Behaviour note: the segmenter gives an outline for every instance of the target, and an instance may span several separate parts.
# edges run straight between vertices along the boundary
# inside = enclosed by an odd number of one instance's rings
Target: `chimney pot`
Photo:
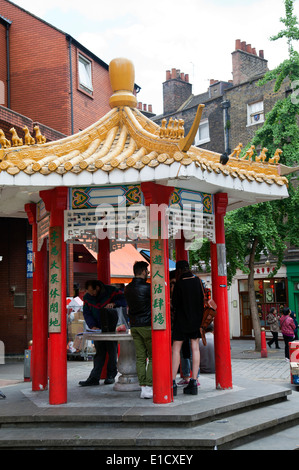
[[[185,75],[186,74],[182,73],[180,75],[181,80],[185,81]]]
[[[143,110],[146,111],[147,111],[147,104],[143,104]]]
[[[185,82],[189,83],[189,74],[185,74]]]
[[[259,51],[259,56],[260,58],[264,58],[264,51],[262,50]]]
[[[152,110],[152,106],[150,103],[148,106],[148,110],[151,114],[153,111]]]
[[[138,102],[138,105],[137,106],[139,110],[142,110],[142,102]]]
[[[170,70],[167,70],[166,73],[166,81],[171,79],[171,74]]]
[[[247,44],[246,47],[246,52],[251,53],[252,53],[252,51],[251,44]]]
[[[235,50],[237,50],[241,49],[241,41],[240,39],[236,39],[235,44]]]
[[[177,74],[176,69],[174,68],[172,68],[171,73],[171,78],[174,79],[176,78]]]
[[[252,48],[252,54],[257,55],[256,50],[256,48]]]
[[[246,51],[246,43],[247,42],[243,41],[241,43],[241,49],[242,51]]]

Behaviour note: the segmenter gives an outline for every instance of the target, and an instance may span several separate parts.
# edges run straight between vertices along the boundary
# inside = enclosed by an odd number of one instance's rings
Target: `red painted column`
[[[153,329],[153,317],[152,320],[152,359],[153,381],[153,402],[159,404],[169,403],[173,401],[172,382],[172,361],[171,338],[170,300],[169,279],[169,261],[168,238],[159,239],[164,254],[163,261],[165,284],[165,311],[166,329]],[[158,218],[156,218],[157,212],[150,209],[150,235],[152,232],[152,228],[157,222],[157,227],[163,234],[163,229],[166,229],[166,215],[162,206],[164,204],[168,207],[170,195],[174,189],[171,187],[166,187],[150,182],[140,184],[145,198],[145,202],[148,207],[154,204],[161,206],[162,214],[158,212]],[[151,283],[153,283],[153,272],[152,255],[151,258]]]
[[[52,190],[41,191],[40,194],[45,203],[46,209],[50,214],[50,228],[60,226],[62,235],[61,248],[61,327],[61,331],[56,333],[49,333],[49,403],[53,405],[67,403],[67,330],[66,297],[66,245],[64,241],[64,211],[67,207],[67,199],[68,189],[65,187],[59,187]]]
[[[231,353],[230,346],[229,315],[228,305],[227,284],[226,266],[225,245],[225,239],[224,218],[226,211],[228,200],[226,193],[219,193],[214,196],[216,243],[211,243],[211,258],[212,280],[212,295],[217,305],[217,314],[214,321],[215,366],[216,389],[228,389],[232,388]]]
[[[185,250],[185,240],[184,236],[183,231],[181,231],[180,238],[175,239],[176,260],[176,261],[180,260],[184,260],[188,261],[189,259],[187,250]]]
[[[47,362],[48,346],[48,321],[47,298],[47,247],[45,241],[40,251],[38,251],[36,208],[36,204],[26,204],[25,207],[29,222],[32,226],[32,236],[34,261],[33,284],[32,339],[33,342],[31,363],[32,391],[46,390],[48,383],[48,366]]]
[[[98,240],[98,249],[97,264],[97,268],[98,280],[101,280],[104,284],[108,285],[111,283],[110,260],[110,241],[108,237],[107,238],[101,239]]]

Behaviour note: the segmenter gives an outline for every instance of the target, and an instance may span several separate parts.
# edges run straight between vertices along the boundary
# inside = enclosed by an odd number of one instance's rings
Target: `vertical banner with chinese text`
[[[49,333],[57,333],[61,332],[61,255],[62,235],[60,225],[55,227],[50,227],[49,232],[49,327],[48,329]]]
[[[152,322],[153,330],[166,330],[166,316],[165,293],[165,285],[164,248],[164,244],[159,235],[158,239],[151,239],[150,243],[151,263],[151,272],[152,316]]]

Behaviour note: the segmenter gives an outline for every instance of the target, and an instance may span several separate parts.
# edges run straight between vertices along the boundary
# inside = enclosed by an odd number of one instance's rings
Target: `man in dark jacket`
[[[127,306],[123,292],[115,287],[110,285],[104,285],[101,281],[91,280],[86,282],[85,287],[87,291],[83,298],[84,303],[83,310],[83,315],[88,328],[92,330],[103,330],[101,319],[101,309],[106,308],[114,309],[118,307]],[[84,386],[98,385],[107,354],[108,354],[107,371],[107,377],[104,382],[106,384],[113,384],[117,373],[117,355],[118,345],[117,341],[94,341],[96,352],[94,359],[94,366],[87,380],[79,382],[79,385]],[[115,328],[117,323],[116,317]]]
[[[151,290],[150,285],[146,282],[148,273],[148,263],[140,261],[135,263],[133,267],[134,277],[131,283],[126,286],[125,291],[125,295],[129,310],[129,316],[131,331],[136,350],[136,365],[138,378],[141,389],[141,398],[153,398],[152,379],[152,350],[151,327]]]
[[[191,340],[192,360],[192,378],[184,389],[184,393],[194,395],[198,393],[196,380],[198,373],[200,361],[199,342],[201,321],[202,322],[204,303],[204,295],[202,281],[191,272],[187,261],[182,260],[176,262],[176,268],[177,280],[173,290],[172,303],[174,311],[173,342],[172,364],[173,368],[173,391],[175,396],[177,392],[177,386],[175,380],[177,374],[180,361],[180,351],[184,340]]]

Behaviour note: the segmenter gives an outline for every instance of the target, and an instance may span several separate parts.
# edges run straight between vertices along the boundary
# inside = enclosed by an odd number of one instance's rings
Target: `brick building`
[[[72,37],[7,0],[0,0],[0,127],[6,139],[11,141],[12,135],[10,129],[15,128],[18,136],[24,140],[24,125],[35,137],[34,126],[38,125],[42,134],[50,141],[56,140],[84,129],[91,125],[110,110],[109,99],[112,93],[109,77],[108,65]],[[5,354],[22,354],[32,337],[32,280],[31,275],[32,261],[30,253],[31,228],[25,212],[16,212],[12,218],[5,213],[5,201],[12,203],[10,192],[2,189],[0,184],[0,195],[2,203],[0,217],[0,296],[1,300],[0,323],[0,339],[5,345]],[[72,276],[69,278],[69,291],[72,296]],[[73,259],[72,246],[68,253],[69,260]]]
[[[199,103],[205,105],[199,129],[194,142],[196,146],[221,153],[225,151],[229,152],[242,141],[244,147],[250,141],[257,129],[264,121],[264,116],[273,106],[276,101],[284,97],[289,85],[285,82],[278,93],[273,92],[274,83],[268,83],[262,87],[258,87],[258,82],[268,69],[267,61],[262,50],[257,53],[255,48],[243,41],[236,40],[235,49],[232,53],[232,80],[224,81],[211,79],[209,87],[207,91],[198,95],[192,95],[192,86],[189,82],[189,76],[176,69],[166,72],[166,80],[163,84],[163,114],[152,118],[159,125],[164,117],[168,121],[170,117],[184,120],[186,133],[190,130]]]
[[[243,41],[236,40],[235,49],[232,53],[232,81],[211,80],[207,91],[198,95],[193,95],[188,76],[175,69],[166,72],[166,80],[163,84],[163,114],[152,118],[156,123],[161,124],[162,119],[183,119],[185,123],[185,134],[189,131],[194,119],[199,103],[205,105],[194,145],[205,149],[228,154],[241,142],[244,148],[252,139],[255,133],[263,124],[265,116],[279,99],[283,99],[289,93],[290,87],[288,82],[284,81],[279,92],[273,93],[274,82],[268,82],[262,86],[258,86],[258,82],[268,70],[268,64],[261,49],[258,53],[255,48]],[[265,320],[266,314],[270,307],[275,305],[277,309],[287,304],[298,314],[299,310],[299,267],[298,249],[293,247],[285,253],[284,264],[272,280],[268,276],[275,265],[275,259],[262,258],[255,268],[255,279],[256,297],[259,304],[262,326],[266,324]],[[252,327],[249,304],[247,275],[242,273],[238,272],[230,289],[230,327],[232,336],[251,335]],[[262,149],[256,148],[257,153]]]

